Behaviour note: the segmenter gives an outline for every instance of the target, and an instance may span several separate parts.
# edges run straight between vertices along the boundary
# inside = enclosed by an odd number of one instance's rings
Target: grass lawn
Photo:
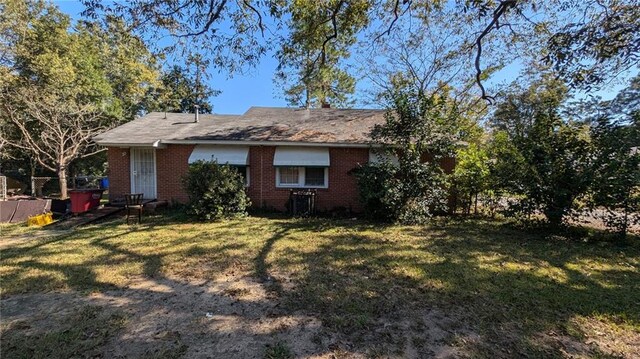
[[[579,357],[631,358],[640,356],[640,240],[636,237],[627,246],[591,239],[570,239],[517,229],[498,221],[472,220],[443,220],[426,227],[388,226],[353,220],[301,219],[256,217],[212,223],[191,223],[178,211],[145,217],[142,225],[125,226],[120,218],[49,238],[17,226],[1,226],[0,284],[2,292],[2,357],[71,357],[75,356],[288,358],[293,357]]]

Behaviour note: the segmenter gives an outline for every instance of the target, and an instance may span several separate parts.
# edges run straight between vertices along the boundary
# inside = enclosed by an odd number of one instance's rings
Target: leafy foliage
[[[360,196],[370,216],[409,224],[422,223],[429,219],[435,212],[446,211],[449,182],[440,162],[445,158],[452,155],[459,135],[456,133],[458,116],[455,106],[451,105],[447,98],[436,94],[426,95],[420,93],[398,92],[390,95],[391,106],[386,115],[386,122],[373,129],[373,138],[388,145],[386,159],[380,164],[371,164],[363,166],[356,171],[360,190]],[[398,164],[394,165],[387,157],[398,155]]]
[[[386,221],[392,221],[396,217],[392,210],[393,206],[388,199],[388,192],[390,189],[391,182],[395,174],[397,169],[392,166],[382,164],[376,165],[370,163],[360,166],[352,173],[356,176],[358,183],[359,196],[364,208],[364,212],[369,218]]]
[[[91,105],[79,105],[52,94],[40,94],[37,88],[28,87],[14,92],[0,91],[0,109],[9,122],[15,129],[19,136],[17,140],[8,140],[11,146],[34,156],[39,165],[57,174],[60,186],[60,197],[64,199],[67,195],[67,184],[66,177],[69,166],[74,160],[94,154],[95,152],[87,152],[92,143],[92,138],[108,128],[108,124],[103,115]]]
[[[245,191],[243,178],[236,169],[228,165],[219,165],[215,162],[199,161],[190,165],[189,170],[183,181],[184,187],[189,196],[189,211],[194,215],[202,220],[215,220],[219,219],[246,215],[246,210],[250,205],[250,201]]]
[[[384,38],[405,19],[414,24],[409,30],[410,34],[431,31],[429,23],[433,18],[450,19],[452,24],[463,23],[466,28],[462,47],[473,51],[473,66],[464,66],[468,78],[473,76],[482,97],[493,104],[493,98],[483,84],[489,74],[514,59],[543,58],[570,84],[584,88],[605,84],[619,73],[632,69],[637,63],[640,49],[638,17],[639,11],[635,0],[584,1],[568,0],[458,0],[450,2],[442,0],[426,1],[339,0],[321,1],[279,0],[275,1],[255,0],[230,1],[226,0],[133,0],[125,2],[105,2],[97,0],[81,0],[86,7],[84,15],[92,19],[115,17],[123,19],[129,28],[148,39],[160,52],[181,56],[195,50],[209,59],[218,70],[243,71],[247,65],[256,65],[272,44],[280,43],[279,57],[285,86],[285,95],[290,101],[307,103],[302,93],[327,96],[330,89],[339,90],[337,101],[352,92],[352,77],[338,62],[349,55],[350,46],[358,38],[365,46]],[[445,33],[440,37],[448,43],[450,36]],[[318,67],[318,57],[327,59]],[[317,92],[316,83],[323,91]],[[167,45],[166,38],[173,40]]]
[[[640,140],[640,111],[632,115],[632,120],[630,124],[613,123],[606,118],[600,119],[592,129],[592,135],[595,145],[594,179],[591,187],[593,192],[592,203],[596,212],[601,208],[604,210],[603,217],[605,224],[619,233],[622,237],[626,236],[627,230],[631,225],[640,223],[640,152],[639,148]]]
[[[193,112],[196,105],[199,106],[199,113],[212,113],[213,108],[208,99],[212,96],[217,96],[220,92],[212,89],[205,83],[200,80],[199,74],[203,69],[196,69],[196,75],[192,74],[187,67],[183,67],[178,65],[174,65],[161,74],[161,86],[157,89],[151,91],[156,94],[157,100],[150,106],[149,111],[161,111],[187,113]]]
[[[323,2],[305,1],[287,1],[287,12],[291,15],[287,24],[290,29],[289,34],[281,39],[281,48],[277,54],[279,64],[275,77],[284,87],[284,96],[290,104],[307,107],[318,107],[325,103],[343,107],[348,106],[350,102],[348,96],[355,92],[355,79],[346,71],[342,60],[350,57],[349,47],[355,43],[357,32],[368,24],[367,12],[369,7],[368,2],[363,0],[345,2],[340,0]]]
[[[587,127],[578,123],[565,122],[560,116],[558,110],[561,88],[539,86],[535,92],[530,89],[523,93],[508,96],[504,103],[500,105],[493,120],[497,130],[494,138],[493,149],[496,162],[493,171],[497,183],[517,198],[516,203],[512,208],[518,213],[531,214],[539,211],[543,213],[549,223],[555,226],[560,225],[573,206],[575,200],[586,192],[591,181],[590,176],[591,146]]]
[[[447,187],[448,182],[446,176],[438,163],[418,161],[410,164],[406,162],[402,169],[392,165],[384,164],[367,164],[360,167],[355,171],[361,200],[364,206],[366,215],[374,219],[409,224],[419,224],[424,223],[430,219],[434,213],[446,211],[448,194]]]
[[[35,159],[40,167],[56,173],[59,178],[61,196],[66,197],[66,175],[71,163],[101,150],[94,147],[91,138],[103,131],[133,117],[141,111],[148,88],[154,85],[158,76],[155,61],[140,38],[133,36],[119,19],[109,18],[101,25],[89,22],[72,23],[70,17],[63,14],[52,4],[37,1],[24,4],[9,2],[2,7],[7,15],[0,17],[0,42],[9,53],[4,55],[0,64],[0,73],[5,74],[0,82],[0,130],[0,145],[11,148],[18,162],[26,157]]]
[[[454,182],[458,199],[462,204],[464,211],[468,214],[473,203],[474,205],[474,212],[477,212],[478,195],[482,192],[489,188],[490,171],[489,162],[489,158],[486,150],[476,144],[472,143],[465,147],[459,149],[456,154],[456,165],[453,177]]]
[[[264,11],[270,12],[275,10],[277,4],[260,0],[256,1],[200,0],[134,0],[123,2],[107,2],[99,0],[81,0],[85,7],[84,16],[94,20],[98,20],[113,17],[123,19],[136,34],[144,35],[159,53],[166,53],[181,56],[190,54],[193,49],[198,49],[200,55],[204,56],[219,69],[224,69],[230,72],[243,71],[245,65],[255,65],[266,49],[266,45],[258,41],[258,36],[264,33],[265,25],[262,21]],[[162,41],[169,38],[173,41]]]
[[[563,26],[549,38],[547,46],[548,50],[547,61],[554,65],[554,69],[562,75],[570,84],[589,88],[594,85],[602,83],[620,73],[636,66],[640,57],[640,9],[637,3],[618,0],[592,3],[585,1],[585,9],[578,21],[572,21]],[[575,5],[567,1],[564,9],[569,9]]]

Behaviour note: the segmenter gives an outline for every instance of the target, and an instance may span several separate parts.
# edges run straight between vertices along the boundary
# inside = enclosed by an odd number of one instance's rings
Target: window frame
[[[328,173],[329,171],[329,167],[315,167],[318,168],[324,168],[324,185],[320,186],[316,185],[311,185],[309,186],[305,185],[306,173],[306,168],[315,166],[276,166],[276,178],[275,180],[276,188],[308,188],[327,189],[329,186],[329,177]],[[280,181],[280,172],[281,168],[298,168],[298,182],[295,184],[282,184]]]
[[[228,166],[238,169],[236,168],[244,167],[245,169],[244,184],[245,188],[248,188],[250,185],[250,166],[246,165],[230,165]]]
[[[283,166],[281,167],[277,167],[277,184],[282,187],[289,187],[287,186],[299,187],[300,185],[301,171],[300,167],[294,166]],[[295,183],[282,183],[282,175],[280,171],[283,169],[295,169],[295,170],[297,177],[297,182]]]

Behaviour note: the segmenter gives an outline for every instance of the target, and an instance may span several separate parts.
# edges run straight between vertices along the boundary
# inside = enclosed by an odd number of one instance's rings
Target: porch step
[[[61,229],[61,230],[74,228],[89,224],[93,222],[119,212],[123,210],[123,207],[106,206],[99,208],[63,219],[46,226],[43,228],[52,229]]]

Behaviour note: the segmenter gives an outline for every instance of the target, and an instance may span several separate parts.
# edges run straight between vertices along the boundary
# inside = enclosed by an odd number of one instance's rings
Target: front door
[[[155,149],[143,149],[131,148],[131,193],[142,193],[144,199],[156,199],[156,172]]]

